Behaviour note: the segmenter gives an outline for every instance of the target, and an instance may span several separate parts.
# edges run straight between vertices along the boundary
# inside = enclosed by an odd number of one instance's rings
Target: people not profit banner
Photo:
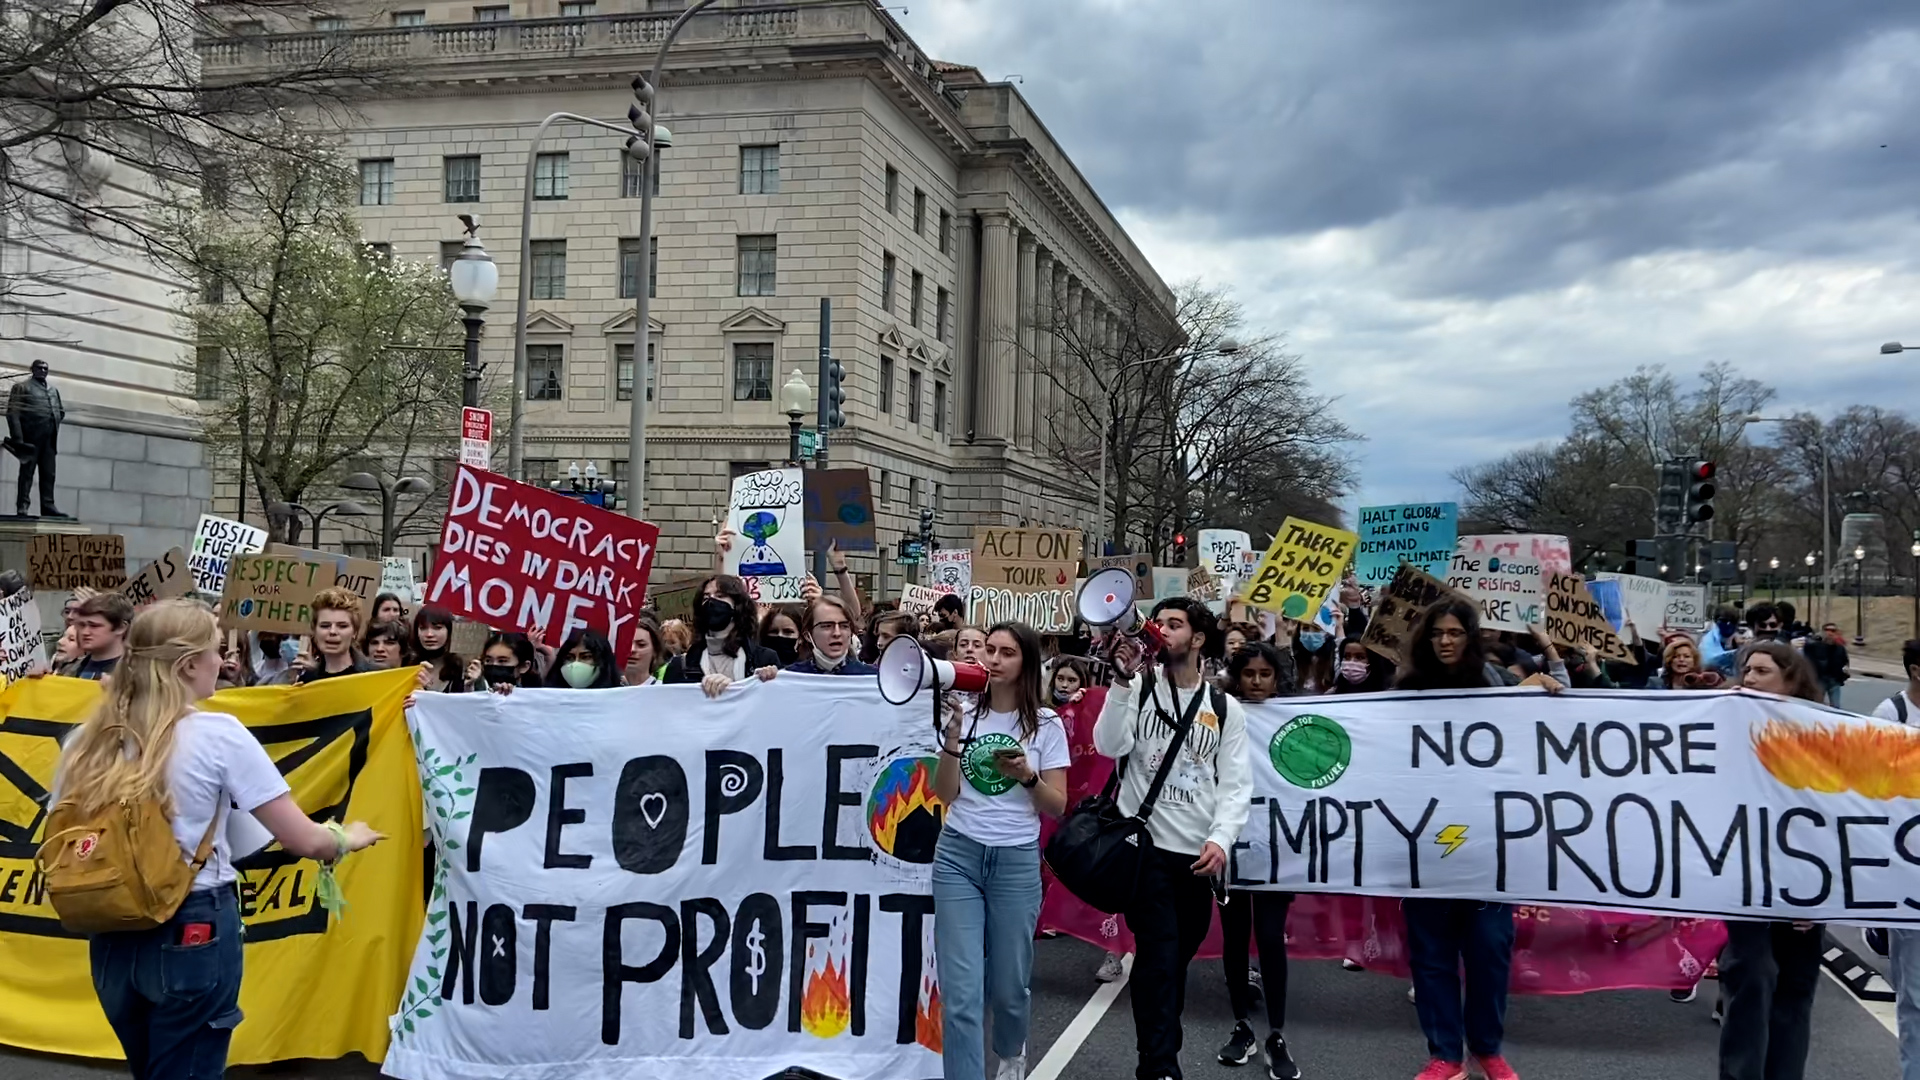
[[[652,524],[609,512],[463,464],[456,473],[439,552],[425,601],[487,625],[524,631],[542,629],[548,642],[561,644],[576,627],[596,629],[609,638],[618,657],[627,655],[643,601],[660,530]]]
[[[1734,918],[1920,926],[1920,731],[1803,702],[1747,692],[1543,692],[1515,689],[1285,699],[1247,708],[1255,806],[1236,850],[1236,887],[1473,899]]]
[[[337,874],[347,906],[343,917],[331,922],[314,898],[318,864],[261,844],[267,836],[249,817],[240,817],[227,830],[239,858],[241,914],[247,929],[240,1006],[247,1019],[235,1030],[230,1061],[239,1064],[360,1054],[377,1061],[388,1046],[388,1026],[422,922],[421,808],[413,750],[402,715],[403,701],[416,687],[412,670],[329,679],[309,686],[225,690],[202,706],[237,716],[266,747],[302,808],[317,820],[364,820],[392,839],[343,860]],[[119,1059],[122,1049],[102,1014],[91,980],[87,941],[61,929],[33,865],[62,738],[91,713],[101,695],[99,682],[54,677],[13,683],[0,692],[0,972],[0,1044],[65,1055]]]
[[[725,558],[725,571],[749,580],[755,587],[754,598],[761,603],[798,602],[806,575],[804,482],[801,468],[776,468],[747,473],[733,479],[726,528],[735,535]]]
[[[1457,503],[1446,502],[1362,507],[1359,512],[1357,553],[1355,563],[1355,577],[1362,586],[1375,587],[1391,582],[1399,564],[1406,562],[1435,577],[1446,575],[1455,551],[1457,538]]]
[[[653,686],[599,691],[520,691],[510,696],[421,694],[412,715],[438,865],[427,920],[398,1011],[384,1071],[403,1080],[541,1080],[561,1076],[617,1076],[624,1080],[758,1080],[795,1065],[841,1079],[939,1076],[942,1023],[934,950],[930,865],[941,821],[932,790],[937,753],[924,699],[897,708],[881,702],[869,681],[785,674],[708,700],[697,687]]]
[[[1571,573],[1570,547],[1565,536],[1537,534],[1460,536],[1445,583],[1471,597],[1481,607],[1483,627],[1525,633],[1531,625],[1545,621],[1548,574]]]

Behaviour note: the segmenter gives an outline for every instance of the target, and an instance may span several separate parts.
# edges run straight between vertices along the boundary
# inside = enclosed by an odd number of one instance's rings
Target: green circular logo
[[[1281,726],[1270,743],[1269,754],[1272,765],[1281,776],[1296,786],[1309,789],[1325,788],[1340,779],[1351,762],[1351,739],[1341,725],[1328,717],[1312,714],[1303,714],[1293,718]]]
[[[994,751],[1008,749],[1021,750],[1020,743],[1005,733],[990,733],[976,738],[967,745],[962,762],[963,776],[974,789],[989,797],[999,796],[1017,785],[1017,781],[1001,773],[994,763]]]
[[[1300,594],[1296,593],[1290,595],[1283,601],[1281,614],[1285,617],[1297,620],[1301,619],[1307,614],[1308,602],[1306,598]]]

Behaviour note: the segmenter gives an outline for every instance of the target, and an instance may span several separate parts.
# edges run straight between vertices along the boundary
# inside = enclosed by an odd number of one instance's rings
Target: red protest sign
[[[586,626],[608,635],[618,657],[626,657],[642,603],[659,532],[657,527],[463,464],[456,474],[436,564],[425,601],[487,625],[524,631],[542,628],[548,642],[558,647],[573,629]]]

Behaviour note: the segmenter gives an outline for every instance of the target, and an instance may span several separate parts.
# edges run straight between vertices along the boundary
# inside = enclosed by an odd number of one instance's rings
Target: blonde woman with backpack
[[[74,732],[63,749],[40,863],[47,876],[49,897],[66,927],[89,934],[92,977],[100,1003],[126,1054],[133,1077],[149,1080],[222,1076],[233,1030],[242,1018],[237,1005],[242,969],[240,920],[226,826],[231,806],[253,815],[291,854],[330,862],[384,838],[363,823],[317,825],[302,812],[266,751],[233,715],[197,711],[196,703],[212,695],[221,671],[220,634],[214,614],[194,600],[160,602],[135,617],[125,653],[94,714]]]

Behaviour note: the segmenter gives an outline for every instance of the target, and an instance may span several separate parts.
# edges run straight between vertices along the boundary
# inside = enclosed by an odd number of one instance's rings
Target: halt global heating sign
[[[1365,507],[1360,508],[1355,575],[1361,586],[1375,587],[1391,583],[1400,564],[1405,562],[1435,577],[1446,575],[1455,552],[1457,536],[1457,504],[1448,502]]]

